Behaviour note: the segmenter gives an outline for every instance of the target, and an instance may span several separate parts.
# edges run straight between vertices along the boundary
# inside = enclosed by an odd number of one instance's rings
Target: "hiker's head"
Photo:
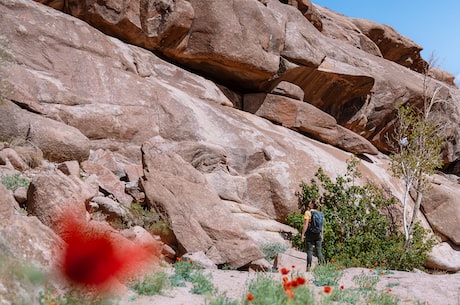
[[[319,205],[317,200],[316,199],[312,199],[309,204],[309,208],[312,209],[319,209]]]

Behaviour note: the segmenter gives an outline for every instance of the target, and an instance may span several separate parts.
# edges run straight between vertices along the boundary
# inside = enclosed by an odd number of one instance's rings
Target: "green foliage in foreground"
[[[157,295],[162,293],[166,289],[170,286],[168,275],[164,272],[157,272],[147,276],[141,281],[135,282],[132,286],[133,290],[137,293],[141,295]]]
[[[426,238],[426,232],[420,225],[416,224],[412,233],[412,245],[407,251],[404,247],[405,237],[398,227],[393,207],[396,200],[384,192],[381,188],[369,183],[363,186],[354,185],[354,180],[361,175],[357,169],[358,161],[354,159],[349,161],[347,173],[343,176],[339,176],[333,181],[320,167],[309,184],[301,182],[301,190],[297,195],[299,199],[299,209],[304,212],[311,198],[319,199],[325,216],[325,224],[323,236],[323,256],[327,261],[333,259],[343,262],[348,267],[370,267],[376,263],[385,265],[392,269],[412,271],[414,268],[423,269],[425,261],[434,244],[432,240]],[[299,213],[293,213],[287,217],[287,222],[299,230],[298,234],[292,238],[293,246],[303,251],[303,246],[300,241],[301,223],[303,215]]]
[[[1,177],[1,183],[8,189],[14,191],[18,188],[20,187],[24,187],[27,189],[30,183],[28,179],[22,176],[18,173],[15,173],[15,174],[4,176]]]

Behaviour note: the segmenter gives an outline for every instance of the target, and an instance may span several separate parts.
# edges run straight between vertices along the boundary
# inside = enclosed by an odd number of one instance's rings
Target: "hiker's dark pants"
[[[310,268],[312,263],[313,251],[313,247],[315,247],[316,252],[318,260],[318,263],[322,263],[323,259],[322,254],[322,240],[320,237],[320,239],[312,241],[308,240],[306,241],[307,257],[307,267]]]

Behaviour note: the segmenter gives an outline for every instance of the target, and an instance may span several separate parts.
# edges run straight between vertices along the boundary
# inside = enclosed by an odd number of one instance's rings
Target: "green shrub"
[[[205,274],[203,270],[197,270],[192,274],[191,279],[192,287],[191,292],[195,294],[213,296],[217,291],[212,282],[212,279],[210,274]]]
[[[301,251],[306,251],[305,245],[306,244],[301,241],[301,232],[303,227],[304,219],[304,214],[299,213],[297,212],[293,212],[288,215],[286,220],[287,224],[294,228],[298,230],[298,233],[292,236],[291,237],[291,243],[293,247]]]
[[[287,249],[288,248],[286,245],[278,243],[264,243],[259,246],[261,250],[264,254],[266,259],[269,261],[273,260],[277,255],[279,253],[284,253]]]
[[[185,260],[179,259],[173,265],[174,269],[174,273],[170,277],[170,281],[172,286],[175,287],[182,287],[186,286],[185,282],[187,281],[191,281],[194,272],[197,268],[193,263],[193,262],[189,260]]]
[[[4,176],[1,177],[1,183],[8,189],[14,191],[18,188],[20,187],[24,187],[27,189],[30,183],[28,179],[22,176],[18,173],[15,173],[15,174]]]
[[[318,265],[312,271],[314,279],[314,284],[318,286],[337,286],[339,281],[342,276],[341,266],[336,263],[328,263],[330,262]]]
[[[132,285],[133,290],[137,292],[138,294],[143,295],[156,295],[161,294],[164,289],[169,287],[169,279],[166,273],[162,272],[157,272],[147,276],[141,281],[137,282]]]
[[[293,305],[301,305],[318,304],[315,303],[313,291],[305,284],[297,284],[293,286],[288,285],[290,281],[296,281],[296,278],[288,280],[284,283],[278,280],[275,280],[272,276],[265,274],[258,274],[256,278],[249,282],[248,288],[248,292],[243,301],[242,304],[247,305]]]
[[[393,212],[396,199],[380,188],[370,183],[363,186],[355,185],[354,180],[361,175],[357,169],[358,161],[354,158],[348,162],[347,173],[343,176],[339,176],[333,181],[320,167],[309,185],[302,181],[300,185],[301,191],[296,193],[299,199],[299,209],[304,212],[310,200],[314,198],[320,201],[325,218],[325,223],[323,235],[323,256],[326,261],[333,259],[343,262],[346,266],[365,267],[372,267],[376,263],[383,263],[390,268],[400,270],[412,270],[416,268],[422,269],[428,254],[434,244],[432,240],[426,238],[426,233],[418,224],[414,230],[411,248],[407,252],[404,247],[404,234],[399,229]],[[297,212],[288,216],[288,222],[295,224],[299,231],[300,216]],[[303,249],[299,234],[292,238],[293,247]]]
[[[207,300],[205,301],[205,305],[237,305],[239,304],[238,301],[229,299],[226,295],[223,295],[221,294],[211,300]]]

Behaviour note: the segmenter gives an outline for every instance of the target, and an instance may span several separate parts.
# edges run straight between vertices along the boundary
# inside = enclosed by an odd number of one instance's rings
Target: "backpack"
[[[320,233],[322,230],[323,225],[324,221],[324,217],[322,213],[318,211],[311,211],[311,222],[309,226],[308,227],[307,231],[313,233]]]

